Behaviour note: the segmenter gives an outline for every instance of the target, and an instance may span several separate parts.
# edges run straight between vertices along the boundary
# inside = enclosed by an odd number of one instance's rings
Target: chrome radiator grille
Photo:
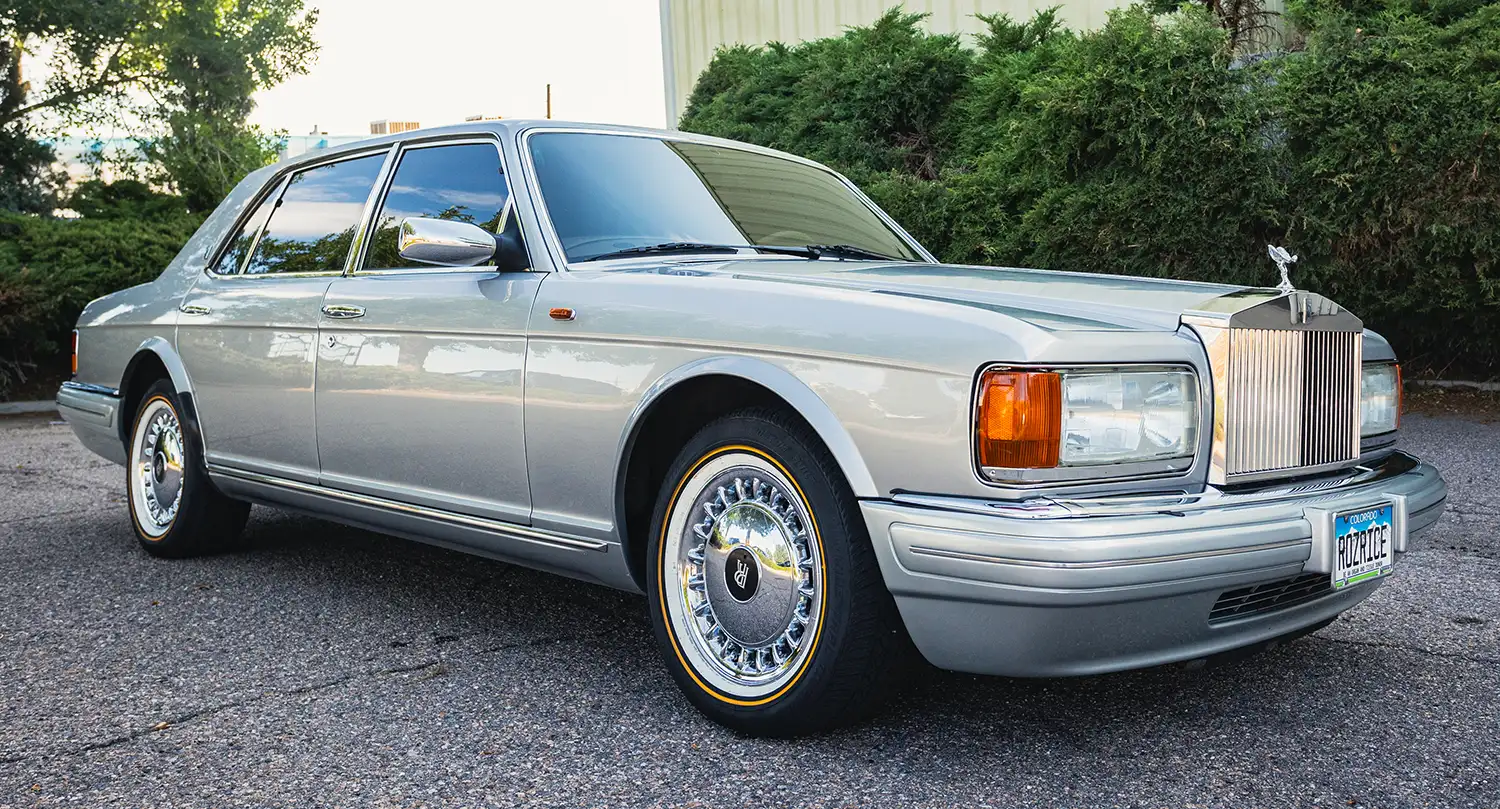
[[[1359,452],[1359,391],[1361,368],[1361,336],[1359,332],[1246,328],[1229,328],[1229,344],[1224,423],[1225,472],[1234,476],[1322,466],[1355,460]]]

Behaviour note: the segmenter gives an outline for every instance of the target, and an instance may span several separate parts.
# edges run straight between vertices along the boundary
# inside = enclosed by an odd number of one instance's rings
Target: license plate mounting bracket
[[[1336,549],[1335,521],[1338,514],[1368,508],[1391,505],[1395,552],[1402,553],[1406,552],[1407,534],[1407,496],[1396,494],[1382,494],[1366,500],[1345,502],[1322,507],[1309,507],[1304,509],[1304,516],[1308,521],[1312,530],[1311,554],[1304,566],[1304,571],[1310,573],[1326,573],[1332,575],[1336,562]]]

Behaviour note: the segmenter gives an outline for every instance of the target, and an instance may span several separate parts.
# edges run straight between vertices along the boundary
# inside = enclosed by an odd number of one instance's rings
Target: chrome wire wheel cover
[[[796,680],[815,645],[824,602],[824,573],[820,545],[808,505],[784,472],[768,460],[750,452],[730,451],[715,457],[698,468],[681,487],[668,518],[662,556],[665,605],[670,628],[692,670],[714,688],[735,697],[751,699],[768,695]]]
[[[129,471],[130,495],[138,527],[149,538],[159,538],[169,530],[181,503],[184,472],[183,442],[180,424],[174,410],[164,398],[154,398],[138,420],[132,442],[132,450]]]

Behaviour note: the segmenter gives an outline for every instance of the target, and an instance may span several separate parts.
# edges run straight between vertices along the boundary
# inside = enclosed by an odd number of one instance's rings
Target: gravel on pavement
[[[682,698],[657,658],[642,597],[275,510],[254,508],[246,551],[185,561],[153,560],[135,546],[123,498],[123,470],[82,450],[67,427],[32,417],[0,423],[0,806],[514,806],[1473,807],[1500,808],[1500,424],[1457,417],[1408,417],[1402,445],[1441,466],[1451,487],[1447,513],[1375,595],[1329,627],[1270,652],[1201,670],[1170,667],[1097,677],[1027,681],[924,671],[901,698],[865,725],[804,740],[767,741],[742,738],[705,720]]]

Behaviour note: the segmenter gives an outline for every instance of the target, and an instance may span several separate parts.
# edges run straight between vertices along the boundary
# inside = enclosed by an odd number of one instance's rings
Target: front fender
[[[873,478],[853,439],[826,403],[803,381],[787,370],[764,360],[745,356],[719,356],[699,359],[676,368],[661,377],[648,388],[629,417],[616,454],[616,491],[620,490],[628,457],[645,416],[661,397],[677,385],[691,379],[708,375],[731,376],[753,382],[771,391],[788,403],[810,424],[834,457],[856,497],[865,498],[879,496]]]

